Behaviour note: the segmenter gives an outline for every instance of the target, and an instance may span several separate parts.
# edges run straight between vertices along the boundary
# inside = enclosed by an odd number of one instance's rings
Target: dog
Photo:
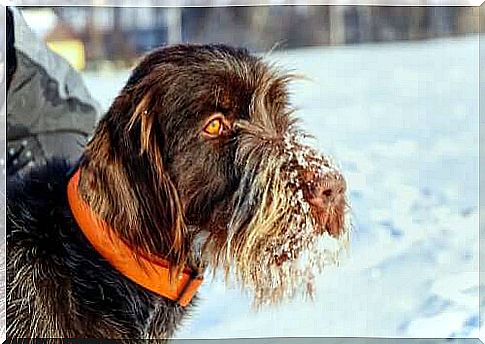
[[[143,58],[98,125],[78,163],[73,165],[56,158],[8,182],[7,193],[7,338],[56,338],[169,339],[197,303],[197,291],[207,270],[220,271],[253,292],[256,305],[279,302],[301,291],[312,294],[312,271],[328,264],[348,241],[346,186],[344,177],[330,160],[308,145],[289,100],[288,84],[295,77],[243,49],[220,45],[198,45],[184,44],[158,48]],[[321,242],[330,242],[338,248],[333,251]]]

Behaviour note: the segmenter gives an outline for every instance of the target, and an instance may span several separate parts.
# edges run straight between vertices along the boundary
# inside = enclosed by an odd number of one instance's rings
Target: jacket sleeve
[[[7,86],[7,170],[9,174],[15,173],[29,164],[40,163],[53,156],[65,158],[72,161],[78,159],[87,140],[92,132],[101,112],[99,104],[92,98],[79,73],[72,68],[67,61],[52,51],[30,30],[18,9],[9,7],[12,15],[13,25],[7,25],[7,34],[12,36],[12,43],[7,42],[7,56],[14,53],[14,60],[10,58],[7,62],[7,69],[14,67],[13,75]]]

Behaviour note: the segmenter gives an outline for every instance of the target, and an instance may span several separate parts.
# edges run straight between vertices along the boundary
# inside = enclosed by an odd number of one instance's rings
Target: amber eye
[[[214,118],[205,126],[204,131],[205,133],[210,135],[211,136],[218,136],[222,133],[223,129],[223,125],[224,126],[221,118]]]

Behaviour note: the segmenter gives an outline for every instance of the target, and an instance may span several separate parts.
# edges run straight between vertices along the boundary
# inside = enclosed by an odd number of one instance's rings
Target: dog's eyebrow
[[[238,119],[233,122],[233,125],[234,129],[246,129],[250,128],[251,124],[249,121],[242,119]]]
[[[281,135],[277,135],[279,134],[273,130],[269,130],[265,127],[256,123],[251,122],[247,120],[242,119],[234,121],[233,126],[233,130],[242,132],[251,136],[256,137],[262,140],[267,141],[272,141],[276,140],[281,139]]]

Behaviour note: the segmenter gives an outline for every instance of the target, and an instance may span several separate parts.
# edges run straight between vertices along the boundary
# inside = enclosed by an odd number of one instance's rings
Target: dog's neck
[[[80,196],[78,188],[81,170],[77,169],[69,180],[67,193],[70,208],[79,227],[94,248],[117,270],[132,281],[157,294],[174,301],[184,307],[191,301],[202,282],[202,277],[199,271],[186,268],[179,274],[175,274],[168,261],[149,255],[141,255],[130,248],[107,223],[98,217]]]

